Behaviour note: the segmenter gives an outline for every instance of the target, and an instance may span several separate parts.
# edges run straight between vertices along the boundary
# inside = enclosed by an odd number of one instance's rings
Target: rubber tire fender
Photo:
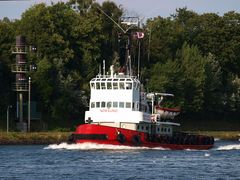
[[[126,139],[127,138],[123,135],[125,134],[119,133],[117,136],[118,143],[119,141],[121,144],[125,143]]]
[[[141,145],[142,141],[141,143],[141,139],[139,135],[134,135],[132,138],[132,142],[134,146],[137,146]]]

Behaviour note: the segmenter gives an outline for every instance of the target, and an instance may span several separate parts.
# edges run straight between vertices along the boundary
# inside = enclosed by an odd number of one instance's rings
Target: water
[[[31,145],[21,146],[0,146],[0,179],[55,179],[135,179],[205,179],[240,179],[240,141],[225,141],[217,140],[214,149],[203,151],[193,151],[189,150],[179,151],[175,151],[159,149],[136,148],[126,147],[89,144],[73,145],[68,145],[64,143],[57,145],[51,145],[47,146],[39,145],[29,146]]]

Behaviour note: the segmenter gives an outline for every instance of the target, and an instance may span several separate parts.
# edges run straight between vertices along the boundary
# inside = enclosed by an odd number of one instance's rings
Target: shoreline
[[[58,144],[62,142],[67,142],[68,138],[68,136],[73,132],[32,132],[28,133],[20,132],[10,132],[8,133],[4,132],[0,132],[0,145],[41,145]]]
[[[8,133],[4,132],[0,132],[0,145],[41,145],[58,144],[63,142],[67,142],[68,138],[72,133],[73,132],[33,132],[29,133],[17,132],[10,132]],[[238,141],[240,138],[240,131],[187,131],[190,133],[205,135],[212,136],[216,139],[227,140]]]

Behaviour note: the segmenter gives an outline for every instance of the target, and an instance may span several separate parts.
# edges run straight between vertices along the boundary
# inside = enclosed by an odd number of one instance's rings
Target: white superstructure
[[[151,116],[149,109],[145,101],[143,102],[140,98],[140,82],[136,77],[132,76],[125,75],[121,74],[116,75],[110,74],[112,75],[99,75],[90,81],[91,94],[89,111],[86,111],[85,115],[85,119],[86,123],[90,118],[93,123],[120,123],[122,122],[129,123],[150,122],[151,120],[150,116]]]
[[[139,80],[134,76],[125,75],[122,73],[117,74],[113,74],[113,68],[111,68],[111,75],[98,75],[90,81],[90,87],[91,91],[90,96],[89,110],[85,112],[85,122],[90,123],[108,126],[142,131],[151,133],[164,134],[172,134],[172,126],[177,126],[180,124],[169,122],[163,122],[157,119],[157,117],[160,117],[160,114],[153,114],[157,112],[157,111],[150,108],[147,102],[147,96],[145,92],[141,92],[141,84]],[[153,100],[152,102],[152,107],[154,107]]]

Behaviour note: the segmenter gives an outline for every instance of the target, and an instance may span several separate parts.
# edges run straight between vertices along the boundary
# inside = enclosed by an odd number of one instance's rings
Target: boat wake
[[[126,146],[122,145],[110,145],[102,144],[88,143],[74,144],[70,144],[63,142],[64,143],[57,144],[53,144],[49,145],[43,149],[50,149],[54,150],[58,149],[75,150],[149,150],[170,150],[168,149],[159,147],[157,148],[139,147]],[[236,150],[240,150],[240,144],[232,144],[228,145],[224,145],[215,147],[213,150],[221,151]],[[186,151],[196,151],[198,150],[194,150],[186,149]]]
[[[167,150],[169,149],[161,148],[157,148],[139,147],[126,146],[120,145],[108,145],[102,144],[88,143],[74,144],[63,143],[59,144],[53,144],[49,145],[43,149],[54,149],[54,150],[58,149],[75,150],[144,150],[148,149],[157,150]]]
[[[225,145],[217,147],[215,150],[221,150],[219,151],[223,150],[227,150],[225,151],[230,150],[240,150],[240,144],[232,144],[228,145]]]

